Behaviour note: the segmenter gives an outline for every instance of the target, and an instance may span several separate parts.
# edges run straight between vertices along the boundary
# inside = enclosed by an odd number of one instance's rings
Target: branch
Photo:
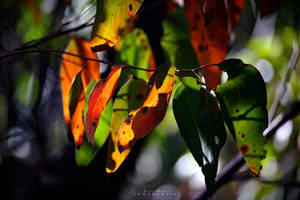
[[[75,27],[71,28],[67,30],[62,30],[63,26],[67,25],[68,23],[63,24],[62,26],[55,31],[53,32],[51,32],[47,35],[38,40],[34,41],[31,41],[25,44],[21,45],[22,46],[11,51],[0,54],[0,60],[7,57],[11,57],[9,56],[20,54],[21,50],[24,50],[29,49],[35,47],[40,44],[50,40],[68,33],[80,30],[89,26],[93,25],[93,23],[88,23],[94,18],[91,18],[84,23]]]
[[[216,191],[222,186],[233,179],[234,177],[234,173],[238,171],[245,163],[245,162],[241,154],[240,154],[233,159],[227,166],[223,173],[217,178],[214,188],[210,191],[206,190],[199,195],[199,196],[194,199],[198,200],[202,200],[207,199]],[[291,105],[285,113],[280,115],[274,120],[272,121],[270,125],[264,132],[264,137],[268,138],[272,137],[274,134],[284,123],[298,115],[300,112],[300,96],[297,101]]]
[[[247,175],[243,175],[241,176],[233,176],[234,180],[241,180],[254,179],[252,178],[256,179],[262,183],[267,184],[277,185],[281,185],[291,187],[295,187],[300,188],[300,183],[295,181],[278,180],[270,180],[263,178],[255,177]]]
[[[30,53],[41,53],[56,54],[54,55],[60,54],[58,55],[64,54],[80,58],[84,60],[97,62],[106,64],[110,66],[119,65],[119,66],[123,64],[120,64],[112,63],[105,60],[102,60],[90,58],[76,54],[70,52],[58,50],[46,49],[30,49],[26,50],[19,50],[7,53],[8,54],[2,55],[0,56],[0,60],[6,58],[14,56],[19,55]],[[124,64],[125,68],[129,68],[146,71],[149,72],[153,72],[157,70],[153,69],[149,69],[141,68],[129,65],[125,65]]]

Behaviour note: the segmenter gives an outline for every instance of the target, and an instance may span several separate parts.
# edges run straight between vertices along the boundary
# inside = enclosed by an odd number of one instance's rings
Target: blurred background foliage
[[[36,53],[20,55],[0,60],[0,199],[51,199],[55,198],[86,199],[95,195],[100,199],[108,195],[113,199],[191,199],[197,196],[205,187],[203,174],[180,136],[170,105],[164,120],[147,138],[138,144],[117,173],[108,176],[105,172],[107,144],[102,148],[89,166],[85,167],[77,166],[75,162],[75,150],[64,122],[59,82],[61,55]],[[274,12],[262,17],[258,9],[253,8],[253,1],[246,1],[241,20],[236,29],[236,34],[232,36],[232,44],[227,57],[238,58],[257,67],[265,81],[267,88],[269,111],[279,108],[269,115],[273,118],[286,110],[290,104],[300,98],[300,64],[299,59],[300,3],[296,0],[280,1]],[[135,20],[135,26],[131,27],[129,33],[120,44],[119,49],[98,53],[100,59],[105,59],[142,67],[154,62],[158,65],[167,60],[173,64],[190,66],[198,63],[190,44],[187,22],[182,18],[184,1],[177,1],[176,10],[172,9],[173,1],[163,1],[145,0]],[[233,180],[215,193],[213,199],[300,199],[300,115],[284,124],[268,143],[268,154],[261,175],[257,177],[250,177],[247,168],[242,168]],[[67,30],[84,23],[95,15],[95,0],[74,0],[70,1],[48,0],[9,0],[1,2],[0,13],[0,50],[1,54],[32,43],[43,37],[61,30]],[[222,173],[225,166],[238,152],[230,135],[220,155],[218,174]],[[51,40],[38,44],[38,47],[59,50],[64,50],[69,40],[68,34],[64,34]],[[72,34],[89,39],[91,25]],[[101,65],[101,76],[105,77],[109,71],[106,65]],[[135,39],[139,31],[145,39],[145,44]],[[226,82],[226,74],[222,74],[222,80]]]

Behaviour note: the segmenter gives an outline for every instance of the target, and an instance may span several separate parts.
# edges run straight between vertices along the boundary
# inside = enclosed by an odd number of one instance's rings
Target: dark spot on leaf
[[[129,18],[128,18],[125,20],[127,25],[128,24],[129,24],[131,19]]]
[[[129,10],[132,11],[133,9],[133,7],[131,3],[129,6]]]
[[[138,36],[140,36],[141,32],[139,31],[137,31],[136,34]]]
[[[239,134],[241,134],[240,130],[238,133]]]
[[[239,109],[235,109],[235,112],[238,113],[239,113]]]
[[[76,128],[79,129],[79,125],[77,125]]]
[[[260,166],[260,170],[262,170],[263,166]]]
[[[123,34],[125,29],[123,28],[119,28],[117,32],[118,36],[124,35]]]
[[[243,138],[246,136],[243,134],[240,136]]]
[[[131,122],[133,115],[129,115],[127,119],[124,121],[129,124]]]
[[[240,151],[243,153],[241,154],[246,154],[249,150],[249,146],[245,144],[243,144],[242,146],[241,144]]]
[[[201,43],[198,47],[199,51],[203,51],[204,49],[204,47]]]
[[[247,125],[250,126],[250,122],[248,120]]]
[[[121,132],[123,133],[123,135],[127,134],[124,132],[126,131]]]
[[[140,111],[144,114],[146,114],[148,111],[148,107],[145,107]]]
[[[130,93],[127,97],[127,100],[130,100],[131,96]]]
[[[195,15],[195,20],[199,20],[200,18],[200,16],[197,12]]]
[[[143,100],[143,94],[138,94],[136,97],[137,100]]]
[[[93,127],[96,127],[96,123],[94,121],[92,124]]]
[[[140,41],[142,44],[145,42],[145,38],[141,38]]]
[[[256,155],[256,150],[254,150],[253,151]]]

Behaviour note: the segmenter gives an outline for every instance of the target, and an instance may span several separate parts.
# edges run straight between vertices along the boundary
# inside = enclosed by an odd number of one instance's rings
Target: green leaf
[[[141,68],[147,69],[150,65],[150,60],[152,55],[153,57],[152,49],[149,43],[147,35],[146,35],[142,29],[135,28],[133,32],[129,33],[120,44],[120,48],[118,52],[118,56],[117,61],[118,59],[121,63],[125,63],[129,65],[134,66]],[[131,74],[132,74],[139,79],[143,79],[147,82],[149,79],[149,72],[133,69],[127,69],[127,71]]]
[[[40,84],[38,79],[34,73],[28,73],[26,72],[18,77],[16,82],[15,85],[14,99],[18,102],[19,109],[21,110],[25,108],[29,108],[29,109],[33,108],[36,103],[37,102],[40,90]]]
[[[112,110],[113,103],[112,105],[112,100],[110,100],[105,108],[102,113],[100,117],[99,122],[97,128],[95,132],[94,139],[95,145],[97,148],[101,148],[109,135],[110,131],[110,127],[112,115]]]
[[[108,152],[106,170],[108,173],[112,173],[116,171],[128,155],[131,149],[129,149],[120,153],[118,147],[118,135],[119,129],[121,125],[127,118],[130,111],[136,109],[141,106],[143,102],[147,83],[143,80],[136,80],[130,79],[119,91],[114,103],[113,108],[113,112],[111,126],[111,134],[108,146]]]
[[[124,32],[126,27],[130,22],[133,17],[138,10],[144,0],[117,0],[113,1],[109,0],[97,0],[97,7],[95,21],[92,32],[91,37],[91,47],[93,51],[101,51],[113,46],[122,36]]]
[[[204,173],[206,184],[208,189],[211,189],[214,184],[218,165],[218,159],[219,153],[225,142],[226,138],[226,131],[224,125],[222,114],[218,108],[216,100],[208,91],[197,84],[195,79],[187,77],[177,90],[176,90],[173,101],[173,110],[180,132],[188,147]]]
[[[168,60],[169,64],[174,65],[180,68],[189,68],[194,67],[199,65],[196,54],[191,44],[190,37],[188,30],[188,24],[186,20],[184,10],[178,6],[176,6],[176,12],[167,16],[163,23],[163,29],[164,33],[161,42],[165,55],[166,59]]]
[[[258,71],[253,66],[245,64],[241,61],[237,59],[228,59],[219,64],[220,69],[228,73],[228,81],[217,88],[217,97],[221,106],[225,121],[234,138],[239,149],[250,168],[255,174],[259,174],[262,166],[260,161],[266,156],[266,152],[263,146],[266,144],[266,140],[263,136],[263,131],[266,129],[268,121],[267,109],[266,108],[267,98],[265,85],[262,77]]]

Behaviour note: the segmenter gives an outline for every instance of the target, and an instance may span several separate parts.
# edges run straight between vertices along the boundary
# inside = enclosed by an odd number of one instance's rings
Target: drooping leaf
[[[236,24],[240,18],[240,14],[244,6],[244,0],[232,0],[227,2],[228,8],[223,1],[217,0],[206,1],[208,0],[186,0],[185,3],[186,16],[189,23],[189,28],[192,44],[197,54],[198,60],[200,65],[218,63],[224,60],[227,53],[230,40],[230,34]],[[220,80],[221,72],[215,65],[201,70],[205,78],[208,90],[215,89]]]
[[[165,55],[165,56],[168,61],[170,65],[174,65],[179,68],[189,68],[194,67],[199,65],[195,52],[191,44],[190,37],[188,30],[188,24],[185,18],[184,10],[178,6],[176,6],[175,12],[167,16],[163,23],[163,29],[164,33],[161,42]]]
[[[180,132],[188,147],[204,173],[206,185],[209,190],[214,185],[218,164],[218,159],[219,153],[225,142],[226,138],[226,132],[221,111],[218,108],[216,100],[209,92],[201,87],[201,85],[197,85],[196,80],[192,78],[187,77],[177,89],[174,96],[173,103],[173,110]]]
[[[144,137],[151,132],[151,130],[157,126],[163,119],[165,115],[169,100],[172,92],[174,82],[174,78],[176,67],[171,67],[167,73],[162,73],[162,70],[157,71],[151,78],[148,84],[148,88],[145,101],[142,106],[137,109],[130,112],[126,120],[122,124],[119,130],[118,137],[118,147],[120,152],[121,152],[129,148],[136,140]]]
[[[143,80],[129,80],[120,90],[115,100],[113,108],[113,112],[111,126],[111,134],[108,145],[108,149],[106,169],[106,173],[112,173],[116,171],[131,151],[131,148],[129,148],[124,151],[120,153],[118,146],[118,137],[119,129],[122,123],[127,117],[130,111],[138,108],[143,102],[146,89],[146,82]]]
[[[86,129],[88,141],[93,145],[94,145],[94,135],[102,112],[111,98],[118,84],[118,81],[123,67],[121,66],[113,66],[110,74],[106,80],[101,80],[97,82],[97,83],[90,94],[88,101],[88,109],[86,115]]]
[[[81,73],[83,85],[85,89],[91,79],[99,80],[100,76],[99,67],[99,63],[92,61],[87,61],[77,57],[65,54],[62,61],[60,75],[62,95],[63,107],[64,114],[66,123],[69,124],[70,122],[69,99],[69,95],[71,87],[73,80],[78,73],[84,68],[86,69]],[[97,54],[92,52],[89,47],[89,43],[83,39],[73,37],[65,51],[71,53],[82,56],[94,59],[98,59]]]
[[[229,59],[219,64],[219,68],[228,73],[228,78],[227,82],[217,88],[217,97],[221,106],[225,121],[234,138],[239,149],[250,168],[255,174],[259,174],[262,166],[260,161],[266,156],[266,152],[264,148],[266,141],[262,134],[265,129],[267,128],[268,118],[266,107],[267,99],[266,90],[263,78],[257,70],[253,66],[244,64],[242,61],[235,59]]]
[[[155,62],[153,63],[152,61],[154,57],[152,50],[147,36],[142,29],[135,28],[132,32],[127,35],[121,43],[118,52],[118,59],[121,63],[125,63],[129,65],[134,66],[141,68],[148,69],[155,69]],[[136,78],[145,80],[147,82],[153,73],[154,72],[148,72],[141,70],[131,69],[127,69],[127,71],[131,74],[133,74]]]
[[[113,46],[119,39],[132,18],[136,13],[144,0],[118,0],[114,1],[106,0],[97,0],[97,6],[95,22],[93,28],[91,36],[91,47],[93,51],[101,51]]]
[[[83,119],[83,111],[85,104],[84,90],[82,81],[81,77],[82,71],[80,71],[77,75],[73,82],[70,93],[70,98],[69,107],[71,119],[70,124],[71,131],[73,136],[75,145],[76,147],[80,147],[83,143],[83,135],[85,131],[85,127]]]

